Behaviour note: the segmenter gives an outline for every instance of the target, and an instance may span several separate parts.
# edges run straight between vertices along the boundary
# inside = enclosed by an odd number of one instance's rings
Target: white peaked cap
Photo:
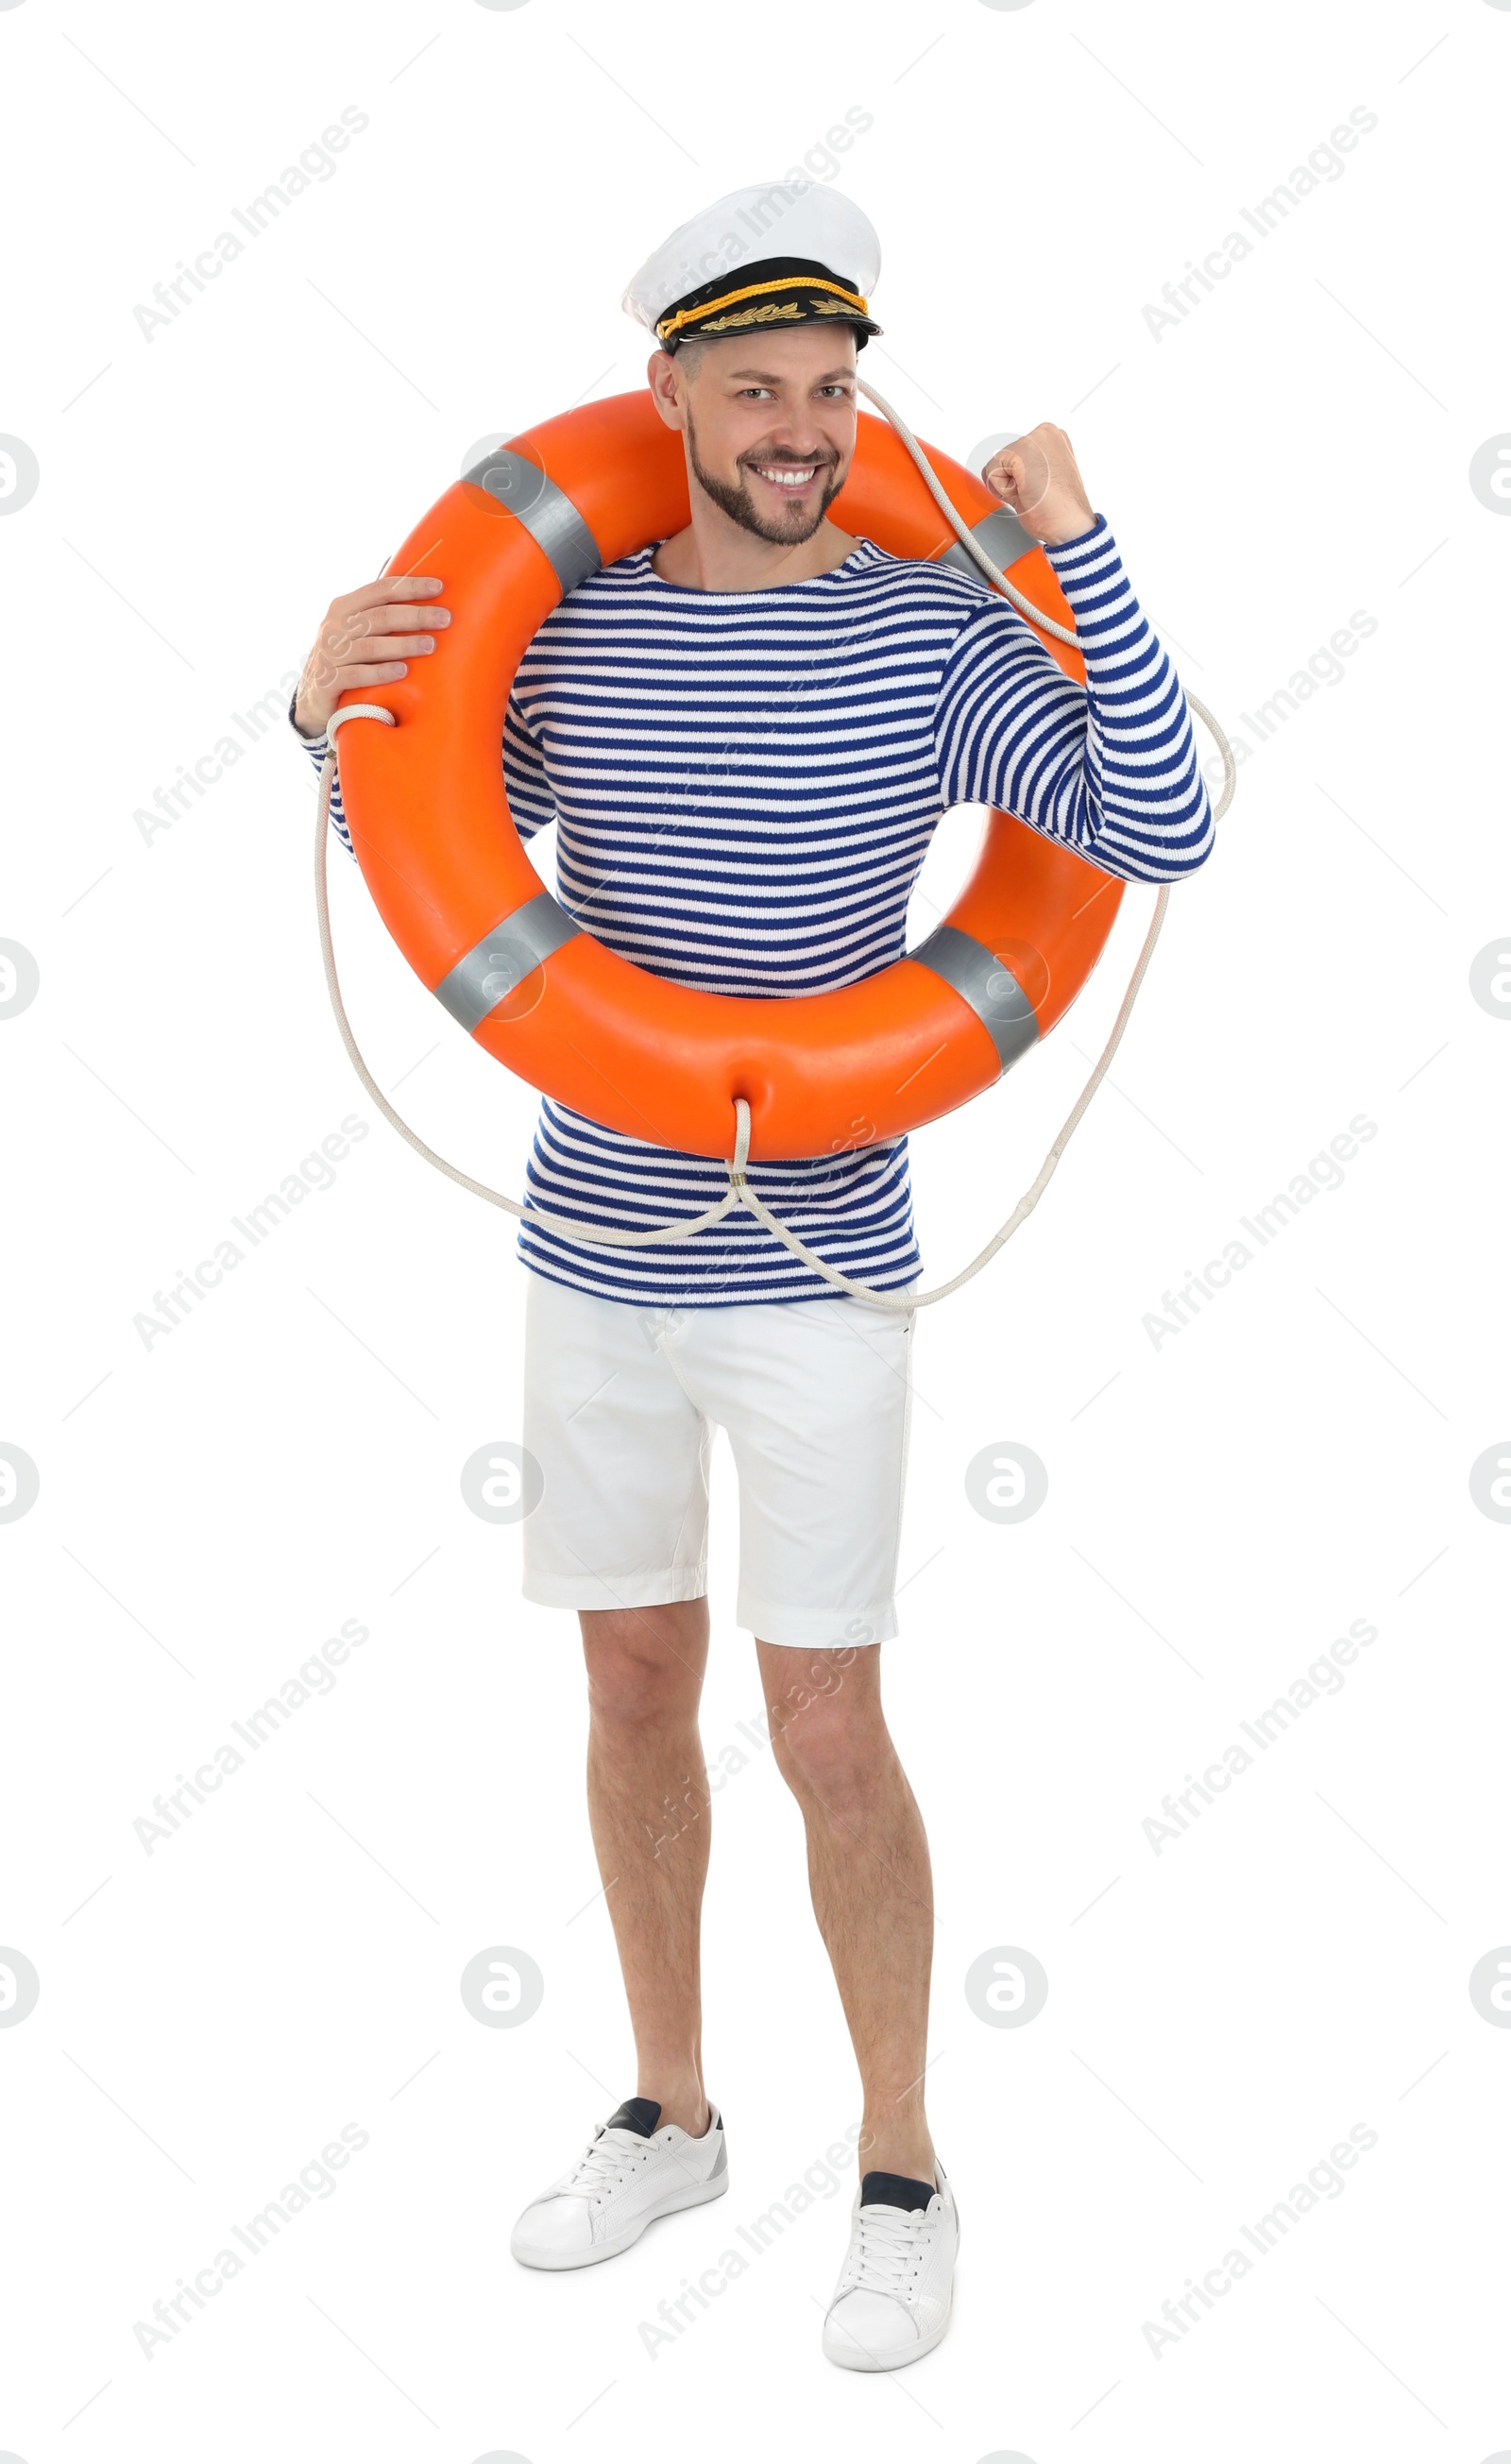
[[[791,178],[748,186],[712,204],[671,233],[634,274],[622,298],[624,311],[650,331],[674,304],[758,262],[792,258],[819,263],[867,300],[880,275],[880,242],[871,222],[844,194],[827,187]]]

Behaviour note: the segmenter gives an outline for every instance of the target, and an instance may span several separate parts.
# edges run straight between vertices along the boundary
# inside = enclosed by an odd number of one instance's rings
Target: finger
[[[1048,458],[1041,450],[1034,447],[1018,454],[1017,493],[1020,510],[1031,510],[1042,502],[1051,486],[1051,468]]]
[[[435,648],[434,637],[427,634],[393,634],[346,643],[334,650],[334,663],[341,672],[351,663],[370,662],[375,659],[405,658],[428,655]]]
[[[365,638],[381,632],[412,629],[417,622],[427,627],[450,623],[450,611],[427,605],[418,608],[411,603],[380,603],[360,610],[349,610],[339,616],[334,613],[328,618],[326,630],[352,638]]]
[[[411,631],[418,611],[413,607],[384,605],[327,623],[320,634],[321,647],[337,655],[353,644],[386,640]],[[445,627],[450,621],[450,611],[426,607],[420,620],[427,627]]]
[[[342,692],[355,688],[387,683],[403,679],[407,673],[407,666],[401,661],[342,669],[337,680]]]
[[[383,603],[432,597],[444,588],[444,583],[439,578],[425,576],[384,576],[333,601],[328,611],[328,621],[374,607]]]
[[[381,654],[383,646],[368,647],[364,656],[342,662],[322,656],[312,660],[306,672],[308,680],[322,693],[342,693],[359,681],[377,681],[380,667],[396,674],[404,671],[403,663],[395,659],[383,659]]]

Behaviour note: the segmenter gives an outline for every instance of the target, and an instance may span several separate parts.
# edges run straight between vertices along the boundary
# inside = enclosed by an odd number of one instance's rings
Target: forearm
[[[1006,809],[1120,877],[1159,882],[1172,879],[1200,866],[1212,845],[1213,824],[1191,721],[1179,682],[1136,601],[1107,525],[1045,549],[1073,612],[1087,673],[1084,688],[1062,671],[1030,625],[997,599],[962,627],[947,670],[935,723],[944,803],[976,801]]]
[[[1045,550],[1072,609],[1086,673],[1079,737],[1047,770],[1041,788],[1047,826],[1119,877],[1155,882],[1174,879],[1198,868],[1212,849],[1214,827],[1210,803],[1200,772],[1193,721],[1178,677],[1142,610],[1126,573],[1109,527]]]
[[[290,704],[289,720],[298,742],[309,757],[318,774],[331,748],[323,730],[317,735],[309,736],[299,727],[296,715],[297,700],[297,695]],[[328,818],[331,827],[349,855],[356,860],[342,804],[339,775],[338,767],[332,779]]]

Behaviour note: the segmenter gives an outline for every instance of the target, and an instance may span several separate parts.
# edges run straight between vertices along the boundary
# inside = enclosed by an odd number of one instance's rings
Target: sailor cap
[[[820,321],[846,322],[855,330],[858,348],[881,329],[870,317],[868,301],[880,273],[880,244],[870,221],[849,199],[830,188],[793,178],[744,187],[715,202],[676,231],[646,259],[626,287],[622,305],[671,354],[687,340]]]

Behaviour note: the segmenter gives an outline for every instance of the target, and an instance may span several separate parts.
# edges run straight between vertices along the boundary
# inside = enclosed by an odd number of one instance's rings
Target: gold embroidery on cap
[[[664,341],[685,324],[702,319],[711,311],[733,306],[737,301],[774,291],[790,288],[805,277],[786,276],[737,289],[698,308],[686,308],[658,320],[655,329],[659,339]],[[828,282],[820,277],[808,276],[809,286],[834,293],[852,309],[868,316],[868,305],[865,297],[836,282]],[[752,316],[727,320],[734,324],[756,321]],[[824,303],[823,313],[843,314],[843,309],[831,307]],[[722,326],[704,326],[705,331],[722,330]],[[816,301],[809,303],[816,308],[821,304]]]
[[[799,317],[802,313],[796,303],[768,303],[758,307],[745,310],[713,320],[699,327],[696,339],[729,330],[747,327],[756,323]]]

